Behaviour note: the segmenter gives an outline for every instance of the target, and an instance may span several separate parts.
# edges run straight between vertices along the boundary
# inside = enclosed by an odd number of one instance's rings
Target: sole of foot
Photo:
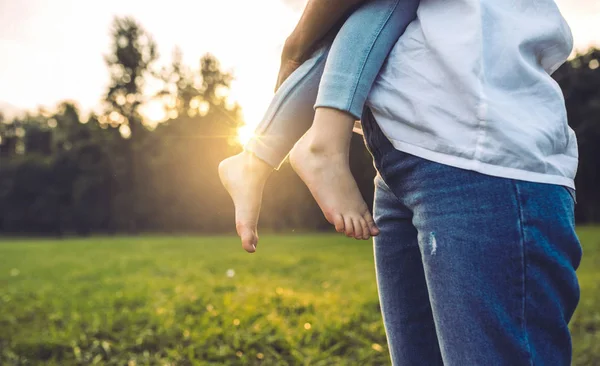
[[[223,160],[219,165],[219,176],[222,183],[234,202],[235,212],[236,231],[241,239],[243,249],[250,253],[256,252],[258,243],[258,239],[257,226],[260,213],[261,204],[264,185],[270,174],[273,169],[267,164],[249,152],[243,152],[239,154]]]

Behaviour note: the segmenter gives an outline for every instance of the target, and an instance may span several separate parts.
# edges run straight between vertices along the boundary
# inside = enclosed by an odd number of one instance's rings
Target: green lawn
[[[180,237],[100,238],[62,241],[0,239],[0,364],[31,364],[186,365],[191,364],[336,365],[340,364],[363,365],[390,364],[379,310],[370,243],[353,241],[337,235],[298,235],[294,236],[263,236],[258,255],[245,254],[234,237]],[[572,324],[576,365],[600,365],[600,228],[580,228],[579,233],[585,252],[580,271],[582,301]]]

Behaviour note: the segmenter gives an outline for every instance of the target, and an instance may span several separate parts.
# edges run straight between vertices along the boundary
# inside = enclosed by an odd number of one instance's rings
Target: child
[[[348,161],[350,141],[355,120],[360,119],[369,92],[389,52],[408,25],[415,17],[419,0],[368,0],[351,14],[337,33],[332,42],[328,39],[282,83],[255,134],[242,153],[224,160],[219,167],[220,179],[235,203],[236,228],[246,252],[255,252],[258,239],[256,228],[260,209],[264,184],[273,169],[278,169],[291,150],[290,159],[293,168],[308,186],[328,221],[334,225],[337,231],[358,239],[367,239],[379,233],[351,174]],[[307,9],[311,7],[310,0]]]

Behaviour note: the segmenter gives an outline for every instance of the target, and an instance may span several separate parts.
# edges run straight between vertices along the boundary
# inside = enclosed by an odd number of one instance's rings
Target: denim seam
[[[575,190],[572,190],[571,188],[564,186],[562,186],[569,194],[574,203],[575,206],[577,203]]]
[[[358,85],[363,73],[367,63],[367,61],[375,45],[375,41],[381,34],[385,26],[389,21],[393,12],[397,7],[400,1],[396,1],[394,5],[390,8],[391,10],[385,20],[381,25],[378,31],[374,37],[369,50],[362,61],[362,65],[360,71],[357,76],[355,80],[354,87],[348,101],[346,110],[350,110],[356,96],[356,92],[358,88]]]
[[[377,137],[374,124],[378,124],[374,117],[370,108],[365,106],[363,109],[363,115],[362,119],[363,129],[363,134],[366,146],[369,151],[375,160],[376,155],[381,156],[384,154],[378,143],[375,143],[378,141],[374,141]]]
[[[522,303],[521,307],[522,311],[522,328],[525,342],[529,365],[533,365],[532,355],[528,332],[527,330],[526,307],[526,262],[525,240],[524,219],[523,208],[521,202],[521,195],[517,184],[513,179],[512,183],[515,191],[515,196],[518,213],[518,225],[520,237],[519,243],[521,251],[522,281]]]
[[[296,84],[296,85],[287,92],[282,98],[281,103],[279,103],[279,107],[268,116],[268,117],[263,120],[267,122],[263,128],[261,128],[261,123],[257,128],[255,134],[262,134],[266,133],[268,128],[272,125],[272,121],[277,115],[280,111],[282,105],[283,106],[292,93],[300,87],[302,83],[306,81],[309,76],[315,69],[326,52],[325,52],[319,56],[315,61],[315,62],[311,67]]]
[[[385,187],[377,186],[380,189],[382,189],[392,194],[398,203],[402,204],[402,201],[395,192],[391,189],[389,185],[386,181],[384,176],[378,170],[378,174],[382,182],[384,183]],[[376,175],[376,177],[375,180],[377,177]]]

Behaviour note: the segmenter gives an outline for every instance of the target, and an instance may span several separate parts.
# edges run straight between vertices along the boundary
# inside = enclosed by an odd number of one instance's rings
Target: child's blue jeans
[[[359,119],[371,88],[388,54],[409,23],[415,18],[419,0],[370,0],[350,15],[335,37],[332,43],[328,42],[318,50],[291,75],[281,86],[276,93],[263,119],[256,129],[254,138],[245,146],[245,150],[249,151],[275,168],[279,167],[294,145],[313,123],[315,107],[327,107],[345,111]]]

